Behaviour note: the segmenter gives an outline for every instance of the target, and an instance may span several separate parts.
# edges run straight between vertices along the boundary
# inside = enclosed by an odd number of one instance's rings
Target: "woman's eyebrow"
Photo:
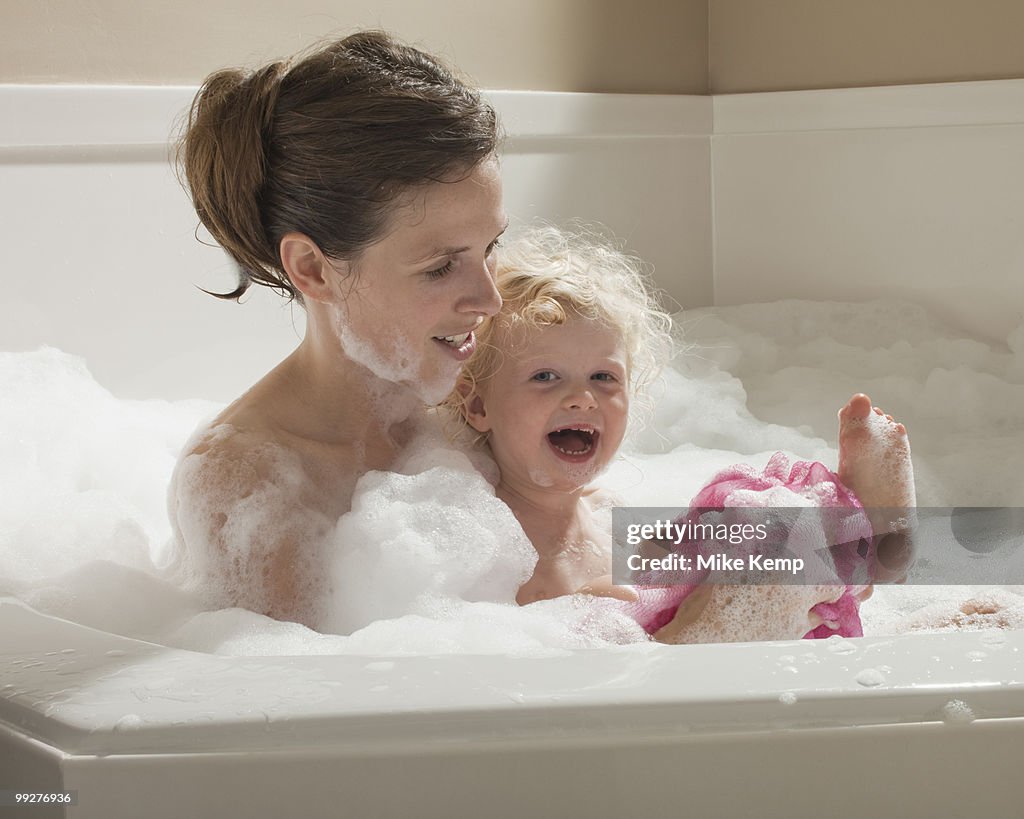
[[[424,262],[428,260],[443,256],[453,256],[471,249],[467,246],[458,247],[450,246],[432,248],[429,252],[412,260],[413,264]]]
[[[471,250],[470,246],[463,246],[459,247],[451,246],[444,246],[438,247],[436,246],[427,253],[411,261],[411,263],[415,264],[443,256],[453,256]],[[502,227],[496,238],[504,234],[509,227],[510,221],[507,216]]]

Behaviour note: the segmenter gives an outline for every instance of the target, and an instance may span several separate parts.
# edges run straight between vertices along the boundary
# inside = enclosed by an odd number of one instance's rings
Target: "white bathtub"
[[[77,806],[66,815],[83,817],[352,816],[474,817],[671,815],[744,816],[897,815],[911,817],[1020,815],[1019,752],[1024,731],[1024,632],[967,633],[894,638],[674,647],[647,646],[536,660],[470,656],[399,658],[384,661],[349,657],[227,658],[174,650],[114,636],[41,615],[8,598],[0,607],[3,647],[0,747],[4,788],[77,792]],[[881,675],[885,682],[871,687],[858,682]],[[47,815],[35,806],[23,815]]]
[[[0,605],[0,790],[77,791],[77,806],[11,809],[4,815],[100,817],[461,816],[623,816],[1020,815],[1019,751],[1024,741],[1024,632],[972,633],[815,642],[677,647],[646,645],[537,659],[470,656],[398,658],[313,657],[229,658],[176,650],[115,636],[43,615],[8,597]],[[1007,82],[920,88],[712,99],[495,94],[511,134],[504,164],[509,212],[602,219],[659,268],[660,283],[687,306],[740,301],[743,294],[854,299],[897,291],[998,340],[1024,317],[1021,289],[1006,289],[1018,255],[1022,186],[1004,181],[1024,168],[1022,84]],[[122,397],[233,398],[296,341],[290,315],[260,293],[244,309],[215,302],[189,285],[218,286],[228,280],[220,254],[192,242],[194,219],[163,162],[169,115],[186,104],[190,89],[0,88],[0,185],[4,227],[14,235],[7,274],[38,270],[38,247],[50,250],[47,286],[8,288],[0,312],[0,349],[28,349],[42,341],[86,357],[99,381]],[[906,218],[921,258],[910,259],[893,235],[858,243],[869,273],[851,293],[850,230],[862,236],[899,203],[921,218]],[[951,184],[966,173],[973,181],[956,198],[956,221],[910,179],[943,176]],[[978,272],[967,300],[963,259],[947,259],[952,224],[987,225],[984,241],[958,236]],[[891,161],[923,150],[934,160],[894,175]],[[850,194],[838,198],[827,168],[838,168]],[[962,151],[962,164],[951,169],[933,151]],[[831,231],[815,230],[824,208]],[[991,171],[967,174],[972,162]]]

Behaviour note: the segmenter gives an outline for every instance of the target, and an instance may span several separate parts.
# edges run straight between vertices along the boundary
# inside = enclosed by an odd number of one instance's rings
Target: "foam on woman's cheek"
[[[387,382],[406,385],[415,392],[429,405],[437,405],[449,394],[454,385],[459,369],[457,362],[452,361],[449,367],[424,380],[424,360],[426,339],[416,339],[404,328],[393,323],[382,329],[377,328],[378,337],[373,341],[361,336],[350,320],[348,307],[333,307],[334,324],[342,350],[349,359],[365,368],[380,380]],[[387,321],[387,316],[378,316],[373,319],[378,323]],[[439,363],[443,361],[439,350],[437,354]]]
[[[360,335],[353,327],[347,307],[333,307],[334,324],[343,351],[349,359],[366,368],[380,379],[397,383],[407,382],[418,370],[420,362],[418,352],[401,327],[391,326],[387,328],[387,335],[382,334],[376,345]],[[380,316],[377,321],[385,321],[386,317]]]

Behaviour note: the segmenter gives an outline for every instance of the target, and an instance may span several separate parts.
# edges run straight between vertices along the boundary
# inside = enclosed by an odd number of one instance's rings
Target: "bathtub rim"
[[[280,657],[226,657],[168,648],[108,633],[39,613],[15,598],[0,598],[0,656],[0,725],[67,755],[134,755],[330,749],[333,754],[365,756],[471,747],[481,748],[597,744],[617,747],[706,736],[928,723],[1018,719],[1024,716],[1024,676],[1019,659],[1024,648],[1024,631],[995,632],[1005,640],[995,644],[990,632],[923,634],[848,640],[681,646],[640,645],[539,658],[478,655],[399,657],[312,655]],[[967,703],[974,720],[942,711],[954,699]],[[855,678],[870,668],[885,678],[880,685],[864,686]]]

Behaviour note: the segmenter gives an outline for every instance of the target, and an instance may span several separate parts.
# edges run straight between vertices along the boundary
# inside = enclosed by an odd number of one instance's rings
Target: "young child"
[[[860,633],[856,602],[867,595],[867,586],[672,586],[635,588],[611,585],[611,536],[606,509],[615,502],[591,485],[614,458],[626,432],[632,399],[639,397],[672,353],[671,321],[648,292],[637,261],[592,238],[542,226],[528,231],[500,252],[497,282],[504,303],[500,313],[478,331],[478,350],[464,366],[461,381],[449,400],[489,449],[501,473],[495,494],[510,507],[537,551],[538,561],[532,577],[518,591],[519,604],[583,591],[616,598],[655,638],[667,642],[773,639]],[[743,466],[722,472],[696,497],[694,506],[724,506],[732,489],[763,492],[782,485],[826,505],[860,507],[855,497],[834,474],[818,464],[795,464],[790,475],[784,456],[778,454],[761,475]],[[841,413],[840,467],[854,480],[878,468],[910,463],[904,428],[871,408],[867,396],[855,396]],[[906,475],[887,481],[899,490],[875,492],[889,506],[906,505]]]

